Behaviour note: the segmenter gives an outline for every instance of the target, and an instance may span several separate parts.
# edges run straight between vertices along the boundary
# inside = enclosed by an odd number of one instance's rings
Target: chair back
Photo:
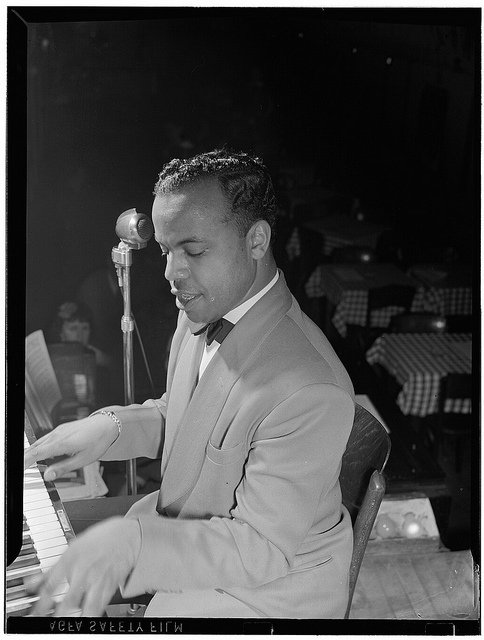
[[[440,394],[440,404],[443,409],[443,403],[447,399],[463,399],[470,398],[472,394],[472,375],[469,373],[449,373],[441,379]]]
[[[450,412],[446,412],[446,402],[449,400],[464,402],[462,401],[472,398],[472,374],[468,373],[449,373],[441,379],[439,393],[439,402],[437,442],[437,449],[441,446],[445,436],[455,438],[453,449],[455,469],[456,473],[460,473],[462,461],[461,447],[463,438],[471,435],[473,430],[473,422],[472,413]]]
[[[391,446],[390,438],[385,428],[375,417],[360,405],[356,404],[354,421],[353,426],[342,461],[342,466],[340,474],[340,482],[343,503],[349,511],[352,520],[354,544],[350,568],[349,591],[349,598],[345,617],[348,617],[359,572],[370,534],[385,492],[385,481],[382,474],[390,454]]]
[[[392,284],[387,286],[372,288],[368,290],[368,299],[366,325],[367,329],[371,327],[371,315],[373,311],[393,306],[403,309],[405,312],[409,312],[415,293],[415,289],[413,286]]]
[[[391,332],[398,333],[442,333],[446,331],[447,327],[447,323],[445,317],[433,314],[421,313],[417,314],[403,314],[394,316],[391,321],[390,328]]]
[[[360,246],[345,246],[343,247],[338,247],[333,250],[331,254],[331,261],[337,263],[373,263],[377,261],[377,255],[370,247]]]
[[[446,321],[449,333],[472,333],[473,328],[476,324],[476,316],[469,314],[467,315],[454,315],[446,316]]]
[[[77,342],[47,344],[49,354],[59,385],[62,395],[63,406],[57,408],[62,412],[68,407],[68,414],[57,415],[57,419],[67,420],[70,416],[69,412],[75,412],[78,407],[84,407],[86,412],[91,412],[96,404],[96,388],[97,378],[95,356],[94,352]]]
[[[472,396],[472,374],[468,373],[448,373],[447,375],[441,378],[439,394],[439,414],[441,418],[450,415],[445,412],[445,405],[447,400],[461,400],[470,399]],[[450,414],[453,415],[461,415],[459,414]]]

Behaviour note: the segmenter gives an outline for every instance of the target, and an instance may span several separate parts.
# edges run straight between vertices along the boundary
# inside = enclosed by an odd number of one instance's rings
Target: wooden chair
[[[346,246],[344,247],[338,247],[333,250],[331,254],[331,261],[335,263],[373,263],[377,261],[377,255],[371,248],[363,246]]]
[[[56,408],[53,416],[55,425],[89,415],[96,407],[96,394],[97,372],[94,352],[78,342],[65,342],[61,343],[48,344],[47,347],[54,371],[57,378],[62,395],[62,400]]]
[[[356,404],[354,422],[343,458],[340,479],[343,501],[350,514],[353,525],[354,545],[350,568],[349,597],[345,618],[349,617],[352,600],[358,576],[371,531],[384,495],[386,486],[383,472],[390,454],[391,446],[390,438],[385,428],[375,417],[360,405]]]
[[[390,454],[391,446],[390,438],[385,428],[375,417],[360,405],[356,404],[354,422],[342,460],[340,479],[343,503],[349,512],[353,525],[354,544],[350,567],[349,596],[345,617],[348,618],[359,572],[371,531],[384,495],[386,486],[383,472]],[[126,615],[134,615],[138,606],[144,606],[152,596],[137,596],[130,601],[134,608]],[[129,601],[117,599],[115,603]]]
[[[445,412],[445,407],[447,400],[464,400],[472,397],[472,374],[468,373],[449,373],[440,380],[439,401],[437,447],[447,438],[453,439],[453,445],[455,470],[458,474],[461,469],[461,445],[464,438],[469,437],[472,433],[472,413],[451,413]]]
[[[371,288],[368,292],[368,299],[365,326],[362,332],[360,332],[360,346],[365,353],[377,337],[385,331],[384,329],[372,326],[372,315],[375,311],[391,307],[397,307],[401,309],[401,313],[409,313],[410,309],[415,293],[415,287],[406,285],[391,284],[386,286]]]
[[[480,318],[473,315],[452,315],[446,317],[447,326],[450,333],[472,333],[474,326],[480,327]]]
[[[390,331],[396,333],[442,333],[446,331],[447,327],[447,323],[445,317],[428,313],[403,314],[394,316],[391,321],[390,326]]]

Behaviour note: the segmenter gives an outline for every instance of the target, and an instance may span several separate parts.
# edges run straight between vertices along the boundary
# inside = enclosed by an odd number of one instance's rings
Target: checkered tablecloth
[[[403,414],[423,417],[437,412],[440,381],[447,373],[471,373],[472,368],[471,351],[472,338],[470,334],[400,334],[396,333],[380,335],[365,356],[369,364],[379,363],[395,378],[402,388],[397,398],[397,402]],[[454,401],[447,401],[443,411],[458,413],[471,413],[471,398]]]
[[[319,265],[307,281],[305,288],[306,293],[309,298],[326,297],[336,306],[332,321],[335,327],[342,337],[346,337],[348,324],[365,326],[368,301],[368,292],[370,288],[395,284],[418,286],[418,283],[393,264],[373,263],[375,264],[341,264]],[[372,313],[372,326],[386,328],[394,315],[402,313],[403,307],[390,306]],[[413,302],[411,311],[417,311],[421,309]]]
[[[417,311],[434,313],[446,316],[451,315],[472,315],[472,286],[471,277],[466,265],[417,265],[409,269],[409,274],[423,284],[415,301]]]

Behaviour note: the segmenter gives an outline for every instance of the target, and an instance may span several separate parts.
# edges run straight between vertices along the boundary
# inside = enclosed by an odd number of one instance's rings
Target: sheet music
[[[26,394],[26,405],[30,405],[30,409],[40,417],[44,423],[47,415],[50,424],[50,428],[52,428],[50,417],[54,408],[61,399],[62,395],[58,383],[47,348],[42,330],[39,330],[26,337],[26,359],[25,368],[26,380],[25,384]],[[43,431],[48,425],[39,424]]]
[[[46,344],[43,332],[39,330],[26,337],[25,394],[25,408],[28,420],[37,439],[53,429],[52,410],[63,399],[58,382]],[[102,496],[108,492],[108,488],[104,482],[100,473],[100,462],[94,462],[81,470],[67,474],[63,477],[56,480],[56,488],[63,501]]]

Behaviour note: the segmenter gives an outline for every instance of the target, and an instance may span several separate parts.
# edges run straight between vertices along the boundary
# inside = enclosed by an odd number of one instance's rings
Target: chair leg
[[[461,471],[462,462],[461,449],[462,440],[461,437],[457,436],[456,435],[454,444],[455,456],[454,458],[455,470],[458,475]]]

